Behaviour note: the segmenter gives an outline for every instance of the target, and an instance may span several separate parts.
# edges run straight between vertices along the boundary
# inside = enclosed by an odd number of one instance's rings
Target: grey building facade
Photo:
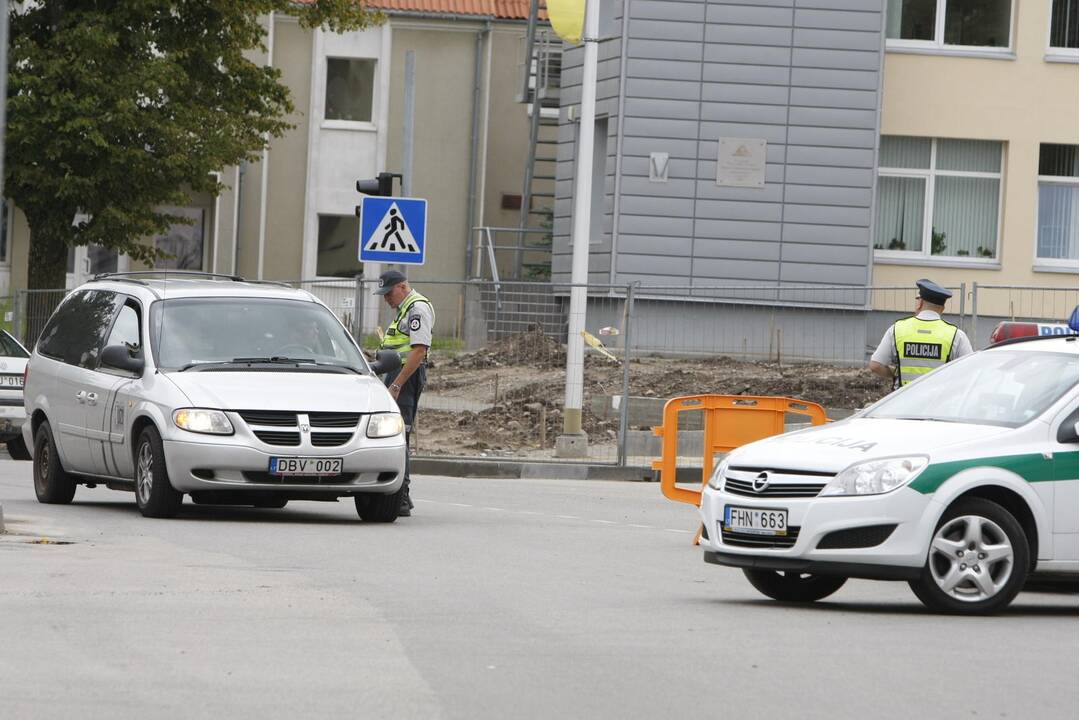
[[[626,0],[604,24],[599,45],[596,140],[589,273],[589,283],[691,286],[865,286],[871,281],[873,211],[884,45],[884,0]],[[552,270],[555,281],[570,280],[570,233],[583,52],[579,45],[564,51]],[[759,188],[719,182],[720,139],[764,141],[763,183]],[[830,303],[862,305],[856,293],[839,293]]]

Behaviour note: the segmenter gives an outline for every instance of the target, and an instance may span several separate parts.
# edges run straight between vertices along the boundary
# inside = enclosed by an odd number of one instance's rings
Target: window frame
[[[362,230],[362,221],[356,214],[325,212],[315,212],[314,255],[314,267],[313,278],[320,282],[337,282],[354,279],[357,275],[362,276],[362,267],[364,263],[357,260],[361,267],[361,271],[352,276],[332,275],[322,275],[318,274],[319,260],[319,243],[321,219],[324,217],[345,218],[355,217],[357,222],[356,245],[358,257],[360,239],[359,234]]]
[[[139,338],[139,347],[137,356],[146,357],[143,348],[145,347],[143,313],[141,304],[135,297],[121,293],[116,293],[118,299],[123,300],[119,304],[104,336],[99,351],[97,364],[94,370],[99,372],[126,377],[131,377],[131,372],[103,365],[100,356],[104,349],[109,346],[109,341],[115,329],[120,316],[125,308],[130,307],[135,312]]]
[[[1009,0],[1010,6],[1008,46],[999,47],[978,45],[961,45],[944,43],[945,31],[946,7],[949,0],[936,0],[936,14],[933,40],[915,40],[887,37],[887,18],[885,18],[885,51],[916,53],[985,57],[1005,59],[1015,59],[1015,43],[1017,8],[1019,0]],[[887,17],[887,2],[884,13]]]
[[[322,102],[320,122],[320,129],[330,129],[372,132],[377,132],[378,128],[376,121],[379,100],[380,66],[380,57],[337,55],[327,54],[322,59],[322,80],[321,84]],[[371,121],[358,121],[326,118],[326,109],[328,98],[329,64],[331,60],[358,61],[371,61],[374,65],[372,76],[371,103]]]
[[[920,251],[879,249],[875,247],[876,237],[872,237],[874,261],[885,261],[892,264],[915,264],[976,266],[983,267],[1000,267],[1000,256],[1004,201],[1004,179],[1006,172],[1006,143],[998,140],[987,140],[1000,144],[1000,171],[996,173],[969,171],[937,170],[937,149],[939,140],[985,140],[970,138],[927,138],[931,141],[929,169],[922,169],[877,167],[877,177],[916,178],[925,180],[925,201],[923,210],[922,247]],[[937,176],[996,179],[998,183],[998,209],[996,233],[993,257],[982,257],[932,254],[932,228],[935,199],[936,180]],[[877,202],[878,190],[875,186],[873,202]],[[918,136],[890,136],[895,137],[922,137]]]
[[[1053,272],[1072,272],[1079,273],[1079,258],[1072,259],[1064,258],[1044,258],[1038,255],[1039,249],[1041,186],[1046,185],[1062,186],[1079,188],[1079,176],[1074,177],[1062,176],[1046,176],[1039,173],[1037,179],[1034,219],[1033,267],[1034,271]]]
[[[1049,62],[1066,62],[1079,63],[1079,47],[1073,48],[1061,47],[1052,45],[1052,37],[1053,15],[1052,0],[1049,0],[1049,8],[1048,21],[1046,27],[1046,52],[1045,59]]]

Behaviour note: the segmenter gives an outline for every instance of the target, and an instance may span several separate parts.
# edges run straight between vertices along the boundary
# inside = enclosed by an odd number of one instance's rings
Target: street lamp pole
[[[582,332],[585,328],[587,294],[595,123],[596,86],[598,51],[599,0],[585,0],[584,50],[580,113],[576,153],[576,184],[574,192],[573,219],[571,235],[572,251],[571,282],[566,373],[566,386],[563,419],[563,433],[556,440],[556,455],[560,457],[584,457],[587,453],[587,437],[582,428],[584,350]]]

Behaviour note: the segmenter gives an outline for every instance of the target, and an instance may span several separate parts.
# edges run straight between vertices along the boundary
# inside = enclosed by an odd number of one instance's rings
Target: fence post
[[[975,280],[972,284],[972,299],[971,304],[972,308],[971,339],[972,346],[977,350],[978,336],[977,330],[978,316],[978,284]]]
[[[626,289],[623,360],[623,380],[620,406],[618,452],[618,464],[621,468],[626,466],[628,458],[629,395],[631,349],[634,301],[634,288],[639,282],[628,284]]]
[[[21,308],[22,290],[17,290],[13,293],[12,310],[12,333],[19,342],[25,344],[22,327],[21,314]]]
[[[362,349],[363,342],[364,304],[363,282],[362,275],[356,275],[355,278],[352,331],[353,337]]]
[[[965,323],[966,288],[966,283],[963,281],[960,285],[960,289],[959,318],[960,320],[959,325],[961,329]]]

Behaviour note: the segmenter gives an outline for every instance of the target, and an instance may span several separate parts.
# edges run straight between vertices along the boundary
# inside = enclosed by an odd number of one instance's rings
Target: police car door
[[[1059,413],[1050,429],[1049,448],[1052,454],[1054,487],[1053,503],[1054,559],[1064,561],[1079,561],[1079,398],[1073,398],[1067,409]]]

